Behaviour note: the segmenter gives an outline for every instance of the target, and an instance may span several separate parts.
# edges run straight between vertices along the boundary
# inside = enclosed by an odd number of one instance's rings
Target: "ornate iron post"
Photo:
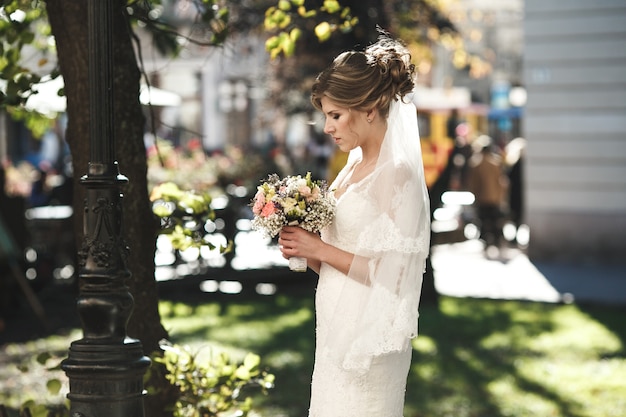
[[[120,174],[115,157],[113,94],[113,70],[112,25],[114,0],[88,0],[89,29],[90,137],[90,160],[87,173],[80,181],[86,188],[84,215],[84,239],[79,254],[79,291],[77,307],[83,330],[83,338],[72,342],[68,356],[61,365],[70,380],[70,413],[72,417],[143,417],[143,377],[150,361],[143,353],[140,341],[126,337],[126,326],[135,304],[125,282],[131,275],[125,264],[127,249],[121,233],[122,217],[122,197],[120,189],[128,180]]]

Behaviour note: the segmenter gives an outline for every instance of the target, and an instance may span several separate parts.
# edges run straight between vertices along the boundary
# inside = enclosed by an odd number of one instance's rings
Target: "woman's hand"
[[[319,261],[319,253],[320,249],[324,244],[319,235],[315,233],[309,232],[297,226],[286,226],[280,231],[278,241],[281,252],[284,258],[288,259],[295,256],[307,258],[308,260],[315,261]]]
[[[318,234],[307,231],[297,226],[286,226],[281,231],[278,238],[279,247],[284,258],[288,259],[295,256],[307,258],[308,266],[313,270],[318,273],[322,262],[326,263],[343,273],[347,274],[350,269],[354,256],[353,254],[342,250],[324,242]]]

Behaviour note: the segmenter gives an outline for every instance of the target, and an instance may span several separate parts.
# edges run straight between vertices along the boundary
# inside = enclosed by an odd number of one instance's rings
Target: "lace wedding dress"
[[[322,341],[328,340],[328,332],[345,332],[356,326],[360,306],[357,297],[368,288],[324,263],[321,268],[316,295],[316,319],[317,323],[316,336],[317,343],[311,395],[310,417],[402,417],[406,382],[411,360],[411,350],[409,345],[404,350],[379,356],[370,365],[369,370],[365,373],[352,369],[346,369],[335,361],[332,354],[333,346],[327,345]],[[370,218],[373,212],[367,210],[371,205],[366,196],[356,190],[350,189],[340,197],[337,203],[337,214],[332,226],[324,231],[324,240],[344,250],[354,252],[353,244],[358,241],[358,237],[363,225],[376,219]],[[338,302],[342,313],[341,327],[337,326],[338,321],[334,320],[338,310]],[[350,293],[355,294],[353,299],[341,296]]]
[[[334,222],[322,231],[322,240],[354,255],[348,274],[344,274],[322,262],[316,294],[316,349],[309,417],[402,417],[407,377],[411,360],[411,339],[417,336],[418,309],[426,257],[429,251],[430,213],[427,189],[425,185],[415,105],[399,100],[391,103],[386,134],[373,172],[359,182],[349,185],[341,195],[337,194],[337,207]],[[350,152],[349,160],[330,187],[336,189],[349,183],[351,170],[362,158],[359,147]]]

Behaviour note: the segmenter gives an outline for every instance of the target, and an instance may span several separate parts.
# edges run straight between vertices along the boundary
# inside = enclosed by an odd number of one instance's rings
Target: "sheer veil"
[[[408,96],[391,102],[387,123],[387,129],[375,170],[367,180],[351,191],[361,193],[368,203],[368,209],[375,212],[371,222],[362,225],[355,251],[355,257],[348,275],[353,282],[344,284],[335,313],[332,318],[331,329],[326,335],[327,340],[318,340],[322,345],[333,346],[331,354],[338,364],[346,369],[366,371],[376,356],[409,348],[411,339],[417,336],[418,309],[425,263],[429,250],[430,228],[430,215],[428,194],[426,189],[415,105]],[[350,153],[348,162],[335,181],[339,182],[347,173],[351,164],[360,158],[360,147]],[[345,326],[346,310],[349,304],[352,312],[347,315],[356,318],[352,326]],[[334,328],[343,330],[334,332]]]

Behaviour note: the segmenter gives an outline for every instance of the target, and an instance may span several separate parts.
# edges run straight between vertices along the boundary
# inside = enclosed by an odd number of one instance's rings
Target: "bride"
[[[378,41],[363,51],[342,52],[317,78],[312,88],[312,104],[325,114],[324,132],[331,136],[341,151],[350,152],[348,161],[330,187],[337,201],[336,216],[332,224],[323,230],[320,236],[297,227],[284,227],[280,234],[279,243],[284,257],[306,257],[310,268],[319,274],[316,296],[316,348],[309,417],[401,417],[403,413],[406,382],[411,360],[411,339],[417,336],[418,310],[425,260],[428,255],[430,230],[429,203],[424,178],[416,109],[409,98],[414,86],[414,69],[408,52],[402,43],[382,34]]]

